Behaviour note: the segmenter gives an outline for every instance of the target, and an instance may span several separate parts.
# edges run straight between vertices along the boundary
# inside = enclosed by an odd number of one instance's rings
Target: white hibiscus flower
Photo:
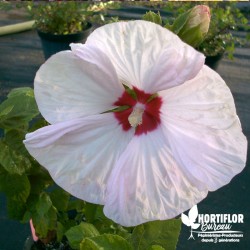
[[[218,74],[204,65],[204,56],[180,40],[176,35],[158,25],[143,21],[132,21],[109,24],[95,30],[89,37],[85,45],[79,44],[71,44],[72,50],[58,53],[45,62],[38,71],[35,80],[35,96],[41,113],[51,125],[47,126],[27,135],[24,142],[30,154],[36,158],[40,164],[47,168],[56,183],[76,197],[90,202],[104,205],[104,212],[107,217],[124,226],[132,226],[152,220],[162,220],[172,218],[192,207],[206,197],[208,191],[213,191],[230,182],[230,180],[245,167],[247,142],[242,132],[232,96],[227,86]]]

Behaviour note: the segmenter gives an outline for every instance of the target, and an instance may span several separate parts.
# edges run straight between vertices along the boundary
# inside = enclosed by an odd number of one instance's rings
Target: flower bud
[[[171,28],[171,30],[177,34],[183,41],[194,47],[197,47],[203,40],[208,31],[210,22],[210,10],[208,6],[204,5],[197,5],[190,10],[184,13],[178,17],[177,18],[174,22]]]
[[[210,10],[208,6],[204,5],[198,5],[193,8],[190,13],[190,18],[188,21],[187,25],[189,28],[193,28],[194,27],[199,26],[201,32],[204,36],[208,32],[210,21]]]

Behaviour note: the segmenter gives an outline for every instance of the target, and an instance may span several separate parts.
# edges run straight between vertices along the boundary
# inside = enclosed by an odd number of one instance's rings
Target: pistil
[[[145,110],[139,107],[135,107],[131,113],[128,118],[129,123],[133,128],[137,127],[137,126],[142,124],[142,118],[144,111]]]

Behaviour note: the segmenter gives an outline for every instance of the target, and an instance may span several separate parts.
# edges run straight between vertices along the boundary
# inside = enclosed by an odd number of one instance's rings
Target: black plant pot
[[[86,29],[78,33],[63,35],[56,35],[49,33],[42,32],[41,30],[37,30],[39,36],[41,40],[44,54],[46,60],[51,56],[56,53],[64,50],[68,50],[70,49],[69,44],[72,43],[84,43],[91,32],[92,30],[92,25],[89,23]]]
[[[219,55],[211,56],[207,56],[205,60],[205,64],[211,68],[211,69],[216,70],[218,68],[220,60],[222,59],[223,55],[224,54],[217,54]]]

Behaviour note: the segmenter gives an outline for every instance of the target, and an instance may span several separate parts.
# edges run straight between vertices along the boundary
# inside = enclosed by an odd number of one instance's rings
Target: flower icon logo
[[[189,227],[191,227],[191,233],[190,237],[189,236],[188,240],[191,238],[194,239],[193,232],[192,230],[195,229],[197,229],[200,225],[199,223],[195,223],[195,221],[198,216],[198,210],[197,205],[193,206],[189,211],[188,216],[183,213],[181,215],[181,219],[183,223],[184,224]]]

